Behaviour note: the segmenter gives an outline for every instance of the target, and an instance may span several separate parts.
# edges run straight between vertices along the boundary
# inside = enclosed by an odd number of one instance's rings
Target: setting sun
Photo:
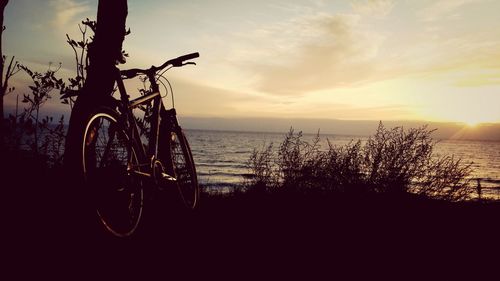
[[[468,128],[469,127],[471,128],[476,127],[481,124],[484,123],[492,123],[492,120],[489,120],[486,116],[474,115],[470,114],[472,115],[466,116],[461,116],[456,118],[457,121],[466,124]]]
[[[467,126],[472,128],[475,127],[480,124],[480,122],[474,121],[466,121],[465,123]]]
[[[472,128],[485,123],[494,123],[495,121],[495,120],[487,118],[487,116],[464,116],[464,118],[462,122],[463,122],[468,125],[467,126]]]

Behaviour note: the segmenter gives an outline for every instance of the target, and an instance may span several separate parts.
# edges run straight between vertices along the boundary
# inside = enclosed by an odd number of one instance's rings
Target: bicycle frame
[[[164,107],[158,85],[153,74],[146,75],[151,83],[151,91],[149,94],[130,100],[123,82],[119,69],[116,67],[116,75],[115,79],[120,93],[121,104],[123,108],[121,108],[122,113],[126,116],[127,127],[131,130],[129,133],[131,137],[131,145],[133,146],[138,158],[140,166],[147,166],[149,173],[134,171],[137,174],[144,176],[151,177],[152,173],[149,169],[153,168],[154,163],[158,158],[158,147],[161,112],[166,111]],[[132,110],[141,105],[152,102],[153,102],[152,112],[151,127],[148,138],[149,142],[148,151],[146,151],[142,143],[136,143],[136,140],[140,139],[139,131],[136,119],[134,117]],[[172,109],[173,113],[175,117],[175,110]]]
[[[132,69],[121,71],[115,67],[115,79],[120,95],[121,102],[117,102],[122,116],[125,117],[119,122],[125,122],[124,127],[131,131],[126,133],[130,138],[130,144],[134,150],[140,166],[144,167],[148,167],[148,173],[133,169],[128,170],[140,176],[155,177],[156,166],[159,164],[162,171],[164,167],[158,156],[158,145],[160,134],[160,127],[163,123],[166,127],[161,129],[166,131],[180,129],[179,125],[177,121],[175,108],[166,110],[163,104],[158,84],[155,79],[158,72],[164,69],[168,66],[175,67],[179,67],[190,64],[196,63],[186,61],[199,57],[199,53],[192,53],[167,61],[158,67],[153,66],[147,70],[139,69]],[[137,122],[134,117],[132,110],[139,106],[151,102],[153,103],[152,110],[151,126],[148,138],[148,151],[146,151],[141,140]],[[145,74],[150,82],[151,92],[134,100],[130,100],[123,82],[124,79],[136,77],[139,74]],[[176,180],[175,178],[165,173],[161,171],[161,178],[169,180]]]

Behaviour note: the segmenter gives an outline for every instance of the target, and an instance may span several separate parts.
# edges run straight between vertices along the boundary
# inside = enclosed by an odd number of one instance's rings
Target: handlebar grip
[[[196,53],[193,53],[181,56],[175,59],[175,60],[184,61],[189,60],[200,57],[198,52],[194,52]]]
[[[184,62],[184,61],[193,59],[199,57],[199,53],[197,52],[195,53],[193,53],[181,56],[171,60],[168,62],[170,63],[174,66],[182,66]]]

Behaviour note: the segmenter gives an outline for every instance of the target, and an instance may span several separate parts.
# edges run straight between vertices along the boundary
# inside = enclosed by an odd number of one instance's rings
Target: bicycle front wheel
[[[118,123],[118,114],[110,109],[104,108],[91,115],[86,125],[82,148],[83,169],[85,185],[91,192],[92,199],[97,211],[98,218],[104,227],[115,236],[122,237],[130,236],[137,228],[142,215],[144,194],[141,180],[129,174],[130,168],[138,164],[137,158],[125,132]]]
[[[199,196],[200,194],[194,162],[188,142],[182,130],[178,129],[171,132],[169,140],[169,149],[171,160],[170,172],[175,176],[177,185],[181,199],[185,206],[189,209],[194,209],[199,202]]]

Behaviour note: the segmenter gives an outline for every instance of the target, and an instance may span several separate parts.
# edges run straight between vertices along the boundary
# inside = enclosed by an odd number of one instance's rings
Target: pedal
[[[160,175],[161,182],[158,183],[157,186],[159,190],[165,192],[169,192],[173,190],[173,188],[177,186],[176,184],[177,180],[175,177],[173,177],[166,173],[162,172]]]
[[[162,172],[161,174],[161,178],[164,180],[176,182],[178,180],[174,177],[173,177],[166,173]]]

